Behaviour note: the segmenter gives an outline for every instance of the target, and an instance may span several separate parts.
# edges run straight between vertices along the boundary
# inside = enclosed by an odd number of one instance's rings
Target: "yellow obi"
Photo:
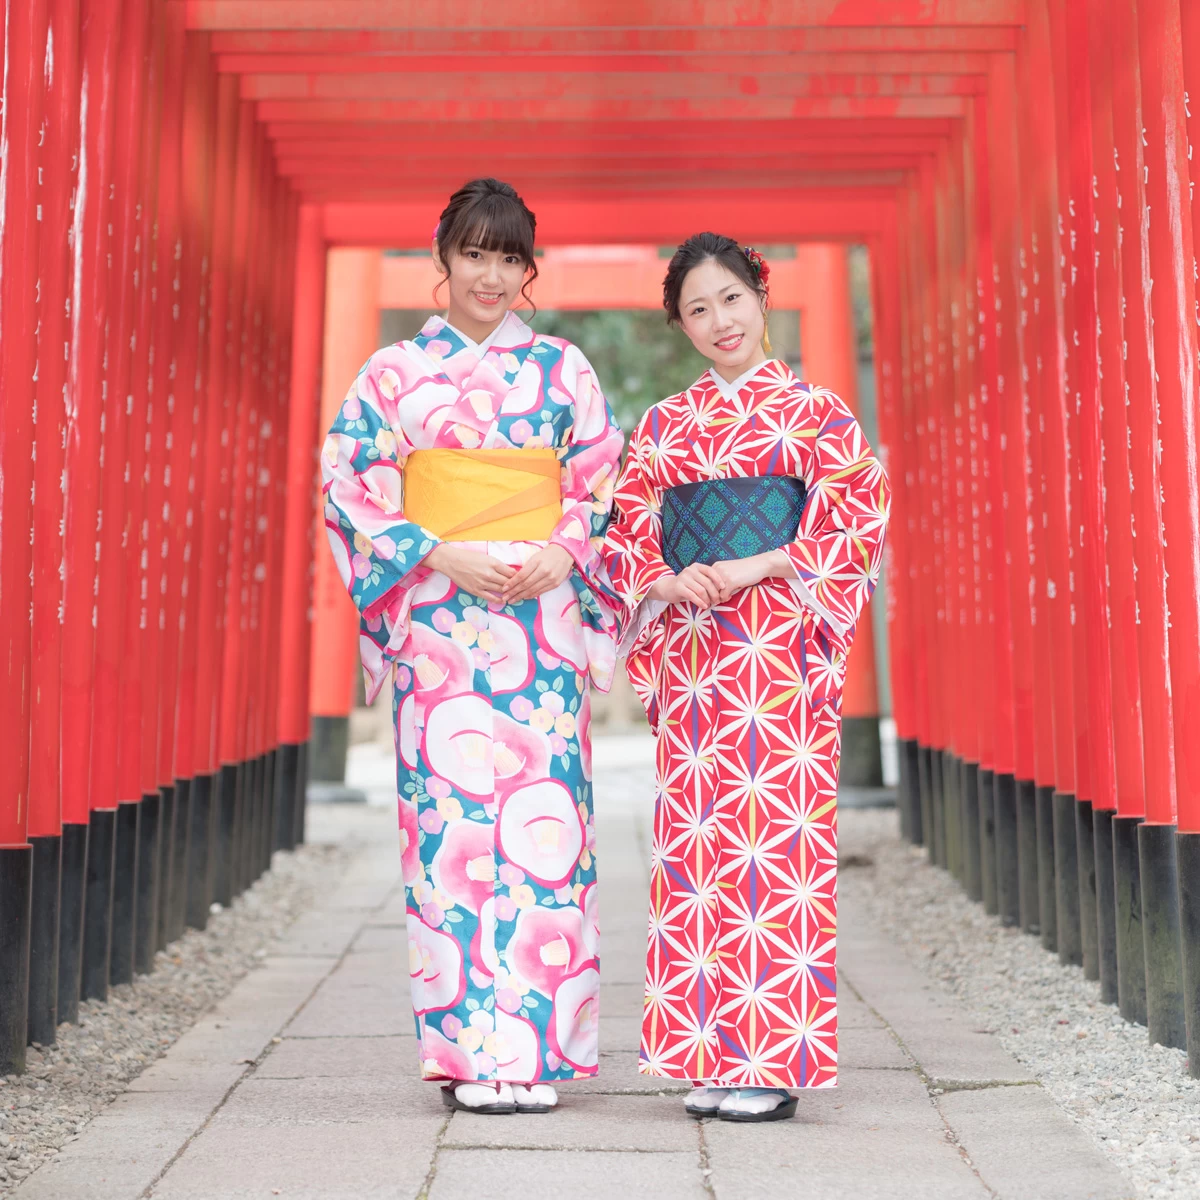
[[[405,518],[421,525],[445,541],[547,541],[562,517],[560,466],[555,449],[441,449],[411,451],[403,467]]]

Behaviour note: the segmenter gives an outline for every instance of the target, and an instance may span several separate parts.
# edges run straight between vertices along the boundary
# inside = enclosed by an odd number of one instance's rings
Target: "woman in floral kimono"
[[[511,309],[534,276],[534,217],[510,186],[477,179],[453,195],[436,228],[433,253],[449,287],[449,319],[432,316],[416,338],[375,352],[353,383],[323,448],[325,521],[336,561],[361,616],[361,647],[371,698],[392,679],[412,996],[423,1078],[442,1081],[446,1105],[480,1112],[545,1111],[557,1102],[553,1082],[597,1073],[598,943],[591,779],[589,683],[607,691],[615,666],[615,600],[604,594],[599,555],[623,442],[587,359],[565,340],[536,335]]]
[[[627,610],[622,649],[658,740],[646,994],[640,1058],[642,1073],[693,1081],[686,1105],[690,1114],[751,1122],[790,1117],[798,1101],[788,1090],[836,1084],[836,805],[844,661],[857,621],[877,581],[890,497],[884,473],[847,406],[830,391],[800,381],[764,348],[767,266],[757,253],[708,232],[684,242],[669,265],[663,288],[666,312],[713,365],[690,389],[653,407],[636,428],[617,492],[605,549],[606,566]]]

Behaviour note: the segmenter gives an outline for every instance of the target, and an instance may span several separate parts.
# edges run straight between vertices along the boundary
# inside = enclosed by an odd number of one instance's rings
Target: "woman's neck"
[[[484,343],[490,335],[496,331],[507,315],[507,309],[494,321],[485,323],[474,319],[451,304],[446,318],[449,324],[478,344]]]
[[[744,362],[736,366],[723,366],[713,362],[712,369],[727,383],[733,383],[749,371],[767,361],[768,356],[760,344],[754,355]]]

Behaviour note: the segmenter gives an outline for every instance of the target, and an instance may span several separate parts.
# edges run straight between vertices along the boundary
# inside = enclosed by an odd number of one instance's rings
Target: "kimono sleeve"
[[[440,542],[432,532],[406,519],[403,510],[403,463],[412,448],[398,427],[389,422],[385,373],[372,358],[364,367],[349,390],[324,443],[321,459],[326,530],[336,567],[360,615],[360,648],[369,682],[368,699],[377,694],[402,642],[407,625],[411,589],[430,573],[420,563]]]
[[[618,481],[611,520],[605,542],[604,555],[609,577],[623,605],[623,628],[618,654],[631,655],[644,645],[655,623],[667,606],[667,602],[648,599],[647,594],[658,579],[675,574],[663,559],[661,545],[661,510],[657,489],[647,474],[645,458],[648,445],[644,432],[644,418],[634,433],[626,461]]]
[[[561,387],[572,398],[573,420],[569,440],[560,458],[563,515],[548,540],[568,551],[584,583],[602,600],[607,625],[613,625],[619,602],[604,575],[600,550],[608,523],[623,442],[623,433],[613,417],[590,364],[577,348],[569,345],[563,358]]]
[[[809,609],[842,652],[847,648],[860,615],[878,582],[890,504],[890,488],[882,467],[846,404],[831,391],[814,388],[811,392],[817,427],[810,477],[805,480],[809,496],[795,541],[785,548],[798,577],[789,580],[805,607]]]

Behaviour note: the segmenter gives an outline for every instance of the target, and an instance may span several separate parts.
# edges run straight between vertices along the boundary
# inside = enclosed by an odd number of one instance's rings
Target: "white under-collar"
[[[730,401],[736,400],[743,387],[754,378],[770,364],[777,360],[769,358],[755,365],[732,382],[727,381],[713,368],[709,368],[709,374],[711,379],[724,398]]]
[[[453,331],[458,338],[464,343],[465,347],[473,352],[478,358],[482,358],[495,341],[508,322],[509,312],[506,315],[481,344],[475,341],[458,328],[452,325],[449,321],[445,321],[446,327]]]

